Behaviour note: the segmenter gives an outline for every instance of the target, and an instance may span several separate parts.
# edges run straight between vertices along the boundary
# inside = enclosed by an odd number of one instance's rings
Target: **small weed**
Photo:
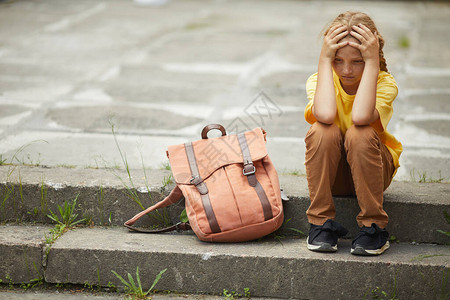
[[[73,169],[77,167],[75,165],[61,164],[57,164],[56,167],[65,168]]]
[[[300,176],[304,176],[305,175],[303,171],[299,169],[294,169],[292,170],[285,170],[285,172],[283,172],[283,174],[288,175]]]
[[[128,295],[133,296],[139,299],[144,299],[153,289],[162,277],[163,273],[167,271],[167,269],[165,269],[159,272],[159,273],[156,277],[151,287],[146,291],[143,290],[139,274],[139,269],[137,266],[136,272],[136,276],[137,286],[134,280],[132,274],[128,273],[128,282],[121,276],[114,271],[111,271],[124,285],[125,290]]]
[[[116,135],[115,126],[111,119],[109,121],[111,129],[115,143],[120,155],[123,164],[127,173],[128,181],[124,180],[121,176],[114,172],[114,174],[122,183],[125,188],[127,196],[133,200],[143,211],[145,208],[142,204],[138,194],[137,189],[132,179],[131,173],[127,159],[125,153],[123,153],[121,149]],[[152,213],[147,215],[152,218],[153,218],[160,224],[167,226],[171,224],[171,221],[167,209],[163,208],[162,209],[156,210]],[[141,161],[145,179],[146,187],[146,191],[150,191],[148,184],[148,180],[143,160],[142,153],[141,154]],[[148,196],[152,202],[151,193],[147,192]],[[169,181],[166,178],[165,181]]]
[[[445,210],[443,213],[446,220],[447,224],[450,224],[450,216]],[[437,232],[438,232],[447,236],[448,237],[450,237],[450,231],[437,230]]]
[[[392,235],[389,237],[389,241],[392,242],[399,243],[399,240],[395,237],[397,236]]]
[[[3,159],[3,155],[1,153],[0,155],[0,165],[4,165],[5,164],[7,159]]]
[[[104,212],[104,204],[103,206],[104,200],[104,194],[103,187],[104,186],[100,185],[100,189],[98,193],[97,194],[98,201],[99,207],[100,221],[101,225],[104,225],[104,220],[103,216]]]
[[[393,296],[389,296],[387,292],[383,291],[380,287],[376,287],[376,288],[371,290],[371,298],[374,299],[379,299],[394,300],[398,300],[398,299],[395,295]]]
[[[163,177],[162,186],[163,191],[167,186],[173,183],[173,175],[171,174],[166,177],[166,176]]]
[[[171,170],[170,162],[168,161],[161,163],[161,165],[160,169],[163,170]]]
[[[20,286],[22,289],[27,290],[31,288],[32,288],[43,285],[44,281],[43,277],[39,277],[31,279],[29,283],[21,283]]]
[[[12,279],[8,273],[6,276],[5,275],[7,282],[8,280],[8,286],[11,290],[14,286],[14,283]]]
[[[46,243],[50,245],[54,243],[63,233],[67,231],[67,229],[65,225],[56,224],[55,227],[49,230],[50,235],[48,237],[47,234],[44,235]]]
[[[399,300],[396,294],[397,294],[397,285],[396,287],[397,281],[397,276],[395,273],[392,289],[391,295],[390,295],[385,291],[381,288],[377,286],[377,287],[371,290],[370,291],[371,297],[369,298],[374,299],[393,300]],[[366,299],[368,292],[364,295],[363,299]]]
[[[244,296],[247,298],[251,298],[251,296],[250,289],[248,288],[244,288]]]
[[[85,288],[91,290],[95,289],[94,288],[94,285],[90,283],[87,281],[85,281],[83,285],[84,287]]]
[[[47,215],[50,219],[57,223],[54,228],[50,229],[50,236],[45,235],[46,243],[51,245],[65,232],[81,222],[85,222],[85,219],[76,220],[79,214],[75,214],[74,211],[78,197],[78,194],[71,205],[66,200],[64,203],[64,207],[58,205],[58,209],[61,217],[61,219],[54,213],[50,210],[51,215]]]
[[[180,221],[183,223],[188,223],[189,221],[186,210],[185,208],[181,213],[180,216]]]
[[[443,177],[442,176],[441,170],[438,171],[439,175],[438,178],[429,177],[426,171],[420,172],[422,171],[417,171],[414,169],[413,168],[410,172],[410,175],[411,181],[415,182],[424,183],[440,183],[445,182],[445,178]]]
[[[109,281],[107,285],[107,288],[112,291],[115,292],[117,291],[117,287],[111,282]]]
[[[248,299],[251,297],[250,289],[248,288],[244,288],[244,294],[234,291],[228,291],[227,289],[223,289],[222,297],[223,295],[225,299],[228,299],[233,300],[239,298],[244,297]]]
[[[74,213],[74,210],[76,206],[76,202],[78,198],[79,195],[77,195],[71,204],[66,201],[64,203],[64,207],[58,205],[58,209],[61,216],[61,219],[54,213],[49,209],[51,215],[47,215],[48,217],[57,223],[66,227],[69,228],[73,227],[78,224],[85,221],[85,219],[76,220],[77,216],[79,215]]]
[[[306,234],[302,231],[296,228],[288,228],[288,229],[293,231],[301,236],[306,236]]]
[[[410,46],[410,41],[408,37],[403,35],[403,36],[400,37],[398,41],[398,46],[403,49],[408,49]]]
[[[40,185],[41,199],[40,201],[41,205],[41,212],[44,216],[48,211],[47,195],[47,191],[48,189],[44,182],[44,179],[42,179],[41,186]]]

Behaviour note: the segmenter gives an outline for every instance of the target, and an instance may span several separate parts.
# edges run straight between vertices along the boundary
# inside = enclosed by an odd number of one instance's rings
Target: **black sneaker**
[[[351,254],[358,255],[363,255],[368,256],[375,255],[379,255],[389,248],[389,240],[388,242],[389,235],[387,231],[379,227],[374,223],[372,223],[371,227],[367,227],[363,226],[360,231],[356,237],[352,242]]]
[[[338,223],[330,219],[329,219],[322,225],[315,225],[311,224],[309,234],[307,240],[307,248],[312,251],[323,252],[337,252],[337,243],[338,237],[345,236],[349,231]]]

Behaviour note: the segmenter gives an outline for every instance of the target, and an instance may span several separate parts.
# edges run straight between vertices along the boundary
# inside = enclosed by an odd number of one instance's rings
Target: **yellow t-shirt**
[[[393,113],[393,102],[398,93],[397,85],[393,76],[386,72],[380,70],[377,82],[376,108],[381,118],[370,125],[378,132],[382,142],[383,142],[391,153],[396,171],[399,166],[399,158],[402,152],[402,144],[392,135],[386,129]],[[348,95],[340,84],[339,77],[333,72],[334,85],[336,94],[337,114],[334,122],[340,129],[344,135],[349,127],[353,124],[351,115],[353,103],[356,95]],[[306,83],[306,91],[309,101],[305,109],[304,115],[307,122],[311,124],[317,121],[312,112],[313,101],[317,84],[317,72],[309,77]]]

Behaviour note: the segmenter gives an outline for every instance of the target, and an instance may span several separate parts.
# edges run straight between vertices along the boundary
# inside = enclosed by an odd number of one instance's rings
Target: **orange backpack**
[[[256,129],[235,135],[227,135],[225,130],[220,124],[212,124],[205,127],[202,131],[202,140],[177,145],[169,146],[167,152],[176,186],[166,198],[138,214],[123,225],[135,231],[156,233],[180,229],[192,229],[200,240],[211,242],[239,242],[253,240],[272,233],[282,225],[284,216],[280,186],[277,173],[267,153],[265,144],[266,140],[266,133],[261,127]],[[168,206],[180,200],[184,196],[189,223],[179,223],[168,228],[153,230],[142,230],[131,226],[142,216],[156,209]],[[207,132],[212,129],[217,129],[222,132],[222,136],[217,138],[207,138]]]

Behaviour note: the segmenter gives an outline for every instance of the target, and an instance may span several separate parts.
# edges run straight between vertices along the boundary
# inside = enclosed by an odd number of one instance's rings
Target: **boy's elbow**
[[[371,120],[370,116],[364,117],[366,116],[353,116],[352,114],[352,120],[353,124],[357,126],[361,126],[370,125],[371,121]]]
[[[335,116],[330,114],[328,115],[322,115],[318,114],[320,115],[315,116],[317,121],[318,121],[322,123],[330,125],[334,123],[335,117]]]
[[[321,122],[322,123],[330,125],[333,124],[336,116],[336,113],[330,112],[321,112],[319,113],[313,110],[313,114],[317,121]]]

